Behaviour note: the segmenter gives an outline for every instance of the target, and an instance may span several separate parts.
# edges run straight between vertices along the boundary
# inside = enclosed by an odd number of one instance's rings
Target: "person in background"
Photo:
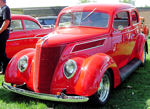
[[[7,57],[5,50],[6,46],[6,42],[9,37],[9,29],[11,20],[10,9],[6,4],[6,0],[0,0],[0,65],[3,65],[2,69],[4,70],[2,72],[4,75],[5,71],[5,70],[10,59]]]

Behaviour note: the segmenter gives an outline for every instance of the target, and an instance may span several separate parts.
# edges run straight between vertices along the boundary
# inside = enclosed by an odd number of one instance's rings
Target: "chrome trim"
[[[104,74],[102,78],[98,89],[99,99],[100,101],[105,102],[109,95],[110,91],[110,82],[109,78],[107,74]]]
[[[20,72],[24,72],[28,67],[28,59],[29,61],[28,56],[24,55],[21,57],[20,58],[18,61],[18,68]],[[27,60],[27,67],[23,70],[22,71],[19,67],[19,63],[21,59],[22,58],[26,58]]]
[[[73,102],[71,103],[75,102],[74,103],[82,102],[86,102],[90,99],[88,97],[80,96],[68,96],[64,94],[63,95],[63,96],[54,95],[50,94],[39,93],[35,93],[35,92],[22,89],[13,87],[9,85],[7,85],[7,84],[3,82],[2,85],[4,89],[5,87],[5,89],[15,93],[30,97],[36,98],[44,100],[56,101],[63,102]]]
[[[46,36],[48,34],[37,34],[33,37],[37,37],[41,35],[42,35],[42,37]]]
[[[72,78],[75,74],[77,70],[77,64],[74,60],[70,59],[69,60],[65,62],[63,70],[65,77],[68,79]],[[65,66],[66,68],[67,62],[69,62],[70,61],[75,65],[75,69],[73,73],[69,76],[66,75]],[[67,73],[68,73],[68,72],[67,71]]]
[[[101,38],[103,39],[99,39],[86,42],[81,43],[74,45],[71,51],[71,53],[75,53],[81,51],[90,49],[99,47],[104,46],[104,44],[102,45],[97,46],[85,49],[83,49],[78,51],[72,52],[74,48],[78,45],[84,44],[97,41],[104,40],[106,40],[106,38]]]
[[[41,44],[42,47],[44,43],[47,39],[48,35],[47,35],[42,38],[43,40]]]
[[[43,37],[30,37],[28,38],[23,38],[15,39],[7,40],[8,42],[21,40],[32,39],[37,39],[35,38],[39,39]]]

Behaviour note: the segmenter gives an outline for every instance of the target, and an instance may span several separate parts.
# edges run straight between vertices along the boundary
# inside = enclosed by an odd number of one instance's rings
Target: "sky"
[[[33,7],[43,7],[58,6],[67,6],[78,5],[80,3],[79,0],[7,0],[7,5],[11,8],[18,8]],[[149,6],[148,5],[150,6],[150,0],[135,0],[136,2],[135,1],[135,6],[138,7],[143,6],[141,7],[145,6]],[[120,1],[118,0],[93,0],[96,1],[98,3],[117,3]]]

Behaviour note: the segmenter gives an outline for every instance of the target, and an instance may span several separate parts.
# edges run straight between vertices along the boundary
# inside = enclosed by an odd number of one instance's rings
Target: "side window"
[[[23,28],[21,20],[13,20],[12,19],[10,28],[14,31],[18,31],[23,30]]]
[[[133,25],[137,23],[138,23],[138,16],[136,12],[137,11],[133,11],[131,14],[132,19],[132,23]]]
[[[116,14],[114,18],[113,27],[116,29],[118,29],[119,26],[125,27],[130,26],[130,23],[129,12],[125,11],[126,12],[120,12]]]
[[[40,26],[36,23],[32,21],[28,20],[24,20],[25,27],[27,30],[31,30],[40,29]]]

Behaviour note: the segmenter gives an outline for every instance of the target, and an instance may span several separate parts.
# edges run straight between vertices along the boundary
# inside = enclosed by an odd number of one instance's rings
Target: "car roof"
[[[62,10],[62,12],[64,12],[68,10],[79,10],[90,11],[91,9],[91,11],[96,8],[95,12],[96,11],[100,11],[104,12],[111,13],[118,10],[125,9],[133,8],[135,7],[129,4],[123,3],[119,3],[117,4],[83,4],[81,5],[68,7]]]
[[[13,14],[10,16],[14,18],[17,17],[18,18],[19,16],[19,18],[23,17],[27,18],[31,18],[33,16],[25,15]]]
[[[24,15],[12,14],[11,16],[11,20],[22,20],[20,19],[25,20],[30,20],[35,22],[41,27],[42,27],[38,21],[33,17],[28,15]]]
[[[39,22],[33,17],[28,15],[24,15],[12,14],[11,17],[11,19],[21,19],[32,20],[36,22]]]

